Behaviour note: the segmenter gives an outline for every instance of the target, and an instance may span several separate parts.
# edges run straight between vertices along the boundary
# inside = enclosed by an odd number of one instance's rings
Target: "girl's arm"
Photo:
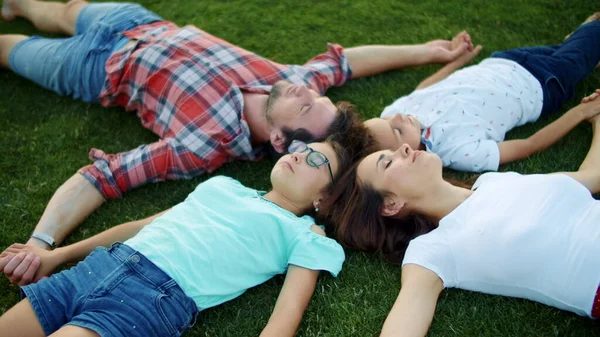
[[[500,155],[500,164],[508,163],[526,158],[549,147],[564,137],[569,132],[581,122],[589,119],[600,113],[600,99],[582,103],[568,111],[555,121],[538,131],[528,138],[524,139],[509,140],[498,143]]]
[[[435,273],[430,270],[415,264],[406,264],[402,269],[402,286],[398,297],[394,305],[385,322],[380,337],[417,336],[425,336],[432,321],[439,295],[443,289],[443,282]]]
[[[50,251],[29,245],[18,244],[14,244],[7,248],[0,256],[0,270],[4,269],[5,273],[11,282],[23,285],[33,282],[51,274],[58,266],[70,262],[75,262],[83,259],[95,248],[101,246],[107,247],[113,243],[119,241],[124,241],[136,235],[142,228],[150,223],[156,218],[165,213],[164,211],[145,219],[126,223],[113,227],[94,236],[79,242]],[[22,261],[29,258],[33,262],[36,256],[38,257],[37,262],[40,268],[28,268],[28,266],[20,267]]]
[[[298,328],[305,310],[309,303],[314,291],[318,277],[319,271],[312,270],[293,265],[289,265],[284,284],[276,303],[275,307],[267,324],[260,336],[263,337],[271,336],[276,337],[293,336]]]

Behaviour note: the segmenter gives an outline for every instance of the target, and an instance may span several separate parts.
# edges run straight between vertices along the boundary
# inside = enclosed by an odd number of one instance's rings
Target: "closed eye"
[[[387,164],[385,165],[385,169],[386,169],[391,165],[392,161],[393,160],[389,160]]]

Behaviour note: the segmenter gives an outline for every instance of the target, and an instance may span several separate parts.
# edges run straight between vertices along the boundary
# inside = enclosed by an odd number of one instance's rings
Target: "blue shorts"
[[[22,293],[28,298],[39,321],[46,335],[50,335],[64,325],[73,325],[86,328],[96,332],[101,336],[142,336],[180,336],[183,331],[194,324],[197,313],[197,308],[193,300],[184,294],[183,290],[173,280],[144,256],[127,245],[116,243],[109,249],[97,248],[84,260],[72,268],[39,281],[38,283],[22,287]]]
[[[116,47],[122,47],[127,40],[122,33],[138,26],[162,20],[159,16],[137,4],[123,3],[100,3],[88,5],[82,8],[77,18],[74,37],[65,38],[45,38],[37,36],[30,37],[16,44],[10,54],[9,59],[10,68],[16,73],[36,83],[61,95],[69,95],[87,102],[98,102],[101,91],[106,80],[105,64]]]
[[[593,21],[579,27],[570,37],[560,44],[552,46],[546,46],[519,48],[492,53],[491,57],[505,58],[517,62],[530,72],[541,84],[543,91],[543,103],[542,114],[547,114],[559,110],[562,104],[573,97],[576,85],[591,73],[600,61],[600,21]]]

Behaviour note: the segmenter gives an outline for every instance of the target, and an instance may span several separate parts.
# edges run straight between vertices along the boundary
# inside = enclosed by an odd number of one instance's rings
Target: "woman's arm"
[[[406,264],[402,270],[402,286],[398,297],[390,313],[386,319],[380,337],[416,336],[425,336],[432,321],[439,295],[443,289],[443,284],[441,279],[435,273],[430,270],[415,264]]]
[[[293,265],[289,265],[284,284],[276,303],[275,307],[267,324],[260,336],[263,337],[271,336],[276,337],[293,336],[298,328],[305,310],[309,303],[314,291],[318,277],[319,271],[312,270]]]
[[[34,246],[19,244],[14,244],[7,248],[0,256],[0,268],[12,282],[20,285],[24,285],[38,280],[49,275],[59,266],[66,263],[78,261],[84,258],[95,248],[101,246],[108,246],[117,241],[124,241],[136,235],[142,228],[167,211],[164,211],[145,219],[126,223],[113,227],[94,236],[79,242],[64,247],[60,247],[52,251],[48,251]],[[36,263],[39,263],[39,269],[27,267],[35,260],[35,255],[39,258]],[[23,267],[21,262],[26,259],[30,259],[32,261]]]
[[[589,119],[600,113],[600,99],[596,101],[587,103],[582,103],[568,111],[555,121],[538,131],[531,136],[525,139],[518,139],[505,141],[498,143],[500,155],[500,164],[508,163],[526,158],[549,147],[561,139],[581,122]]]
[[[588,152],[584,160],[580,166],[577,172],[559,172],[557,173],[568,175],[586,187],[592,193],[600,193],[600,97],[600,89],[598,89],[592,94],[584,98],[581,105],[585,105],[589,104],[595,106],[599,111],[595,116],[588,120],[591,123],[593,132],[592,141]]]

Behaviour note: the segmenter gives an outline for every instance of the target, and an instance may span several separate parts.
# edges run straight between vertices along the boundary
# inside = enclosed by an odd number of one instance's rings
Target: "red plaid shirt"
[[[160,136],[160,140],[126,152],[109,155],[98,149],[90,150],[90,158],[95,162],[79,170],[106,198],[118,198],[127,190],[147,183],[171,179],[190,178],[206,172],[211,172],[232,159],[259,160],[262,154],[262,148],[252,148],[249,128],[243,116],[243,98],[242,91],[268,93],[271,85],[280,80],[306,85],[322,94],[331,86],[340,86],[352,75],[341,46],[329,44],[327,52],[314,58],[303,66],[278,64],[211,35],[192,26],[180,28],[168,21],[139,26],[124,35],[136,41],[113,53],[106,64],[107,78],[99,100],[103,106],[123,106],[129,111],[136,110],[143,126]]]

